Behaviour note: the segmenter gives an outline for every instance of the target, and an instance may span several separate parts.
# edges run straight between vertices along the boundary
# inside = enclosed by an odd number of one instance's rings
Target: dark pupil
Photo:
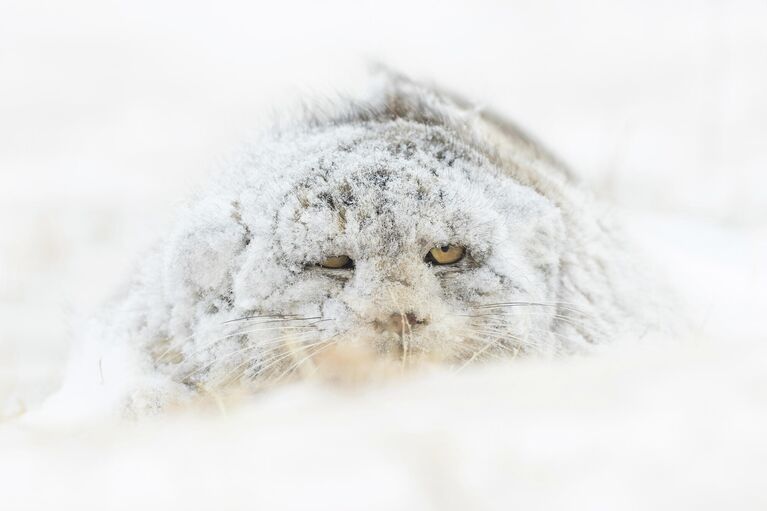
[[[443,246],[439,248],[442,250],[440,251],[444,252],[448,252],[450,247],[448,246]]]

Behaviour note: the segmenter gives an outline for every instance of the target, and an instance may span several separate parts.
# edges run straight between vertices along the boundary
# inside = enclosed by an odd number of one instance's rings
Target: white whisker
[[[187,379],[197,375],[209,369],[214,365],[252,350],[257,349],[263,346],[263,343],[253,343],[250,345],[233,351],[217,358],[184,377]],[[281,342],[290,337],[294,337],[293,333],[272,340],[274,343]],[[315,333],[316,332],[305,332],[294,336],[296,337],[295,338],[301,339]]]

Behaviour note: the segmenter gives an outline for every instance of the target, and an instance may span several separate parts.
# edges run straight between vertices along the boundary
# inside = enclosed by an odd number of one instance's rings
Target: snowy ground
[[[767,469],[767,331],[761,323],[767,301],[767,69],[765,63],[767,5],[759,1],[659,2],[438,2],[286,3],[268,8],[245,2],[117,2],[3,0],[0,6],[0,412],[11,415],[35,403],[54,386],[69,342],[68,326],[102,302],[127,273],[130,263],[168,224],[175,204],[252,129],[301,96],[360,87],[364,58],[380,59],[418,78],[431,79],[495,107],[517,120],[562,155],[625,215],[630,232],[679,291],[694,331],[689,337],[615,346],[598,356],[549,362],[531,361],[461,373],[426,375],[391,387],[347,395],[303,386],[208,413],[134,425],[93,424],[79,429],[32,430],[0,424],[0,509],[234,508],[237,502],[267,509],[435,509],[584,508],[595,509],[766,508],[763,475]]]

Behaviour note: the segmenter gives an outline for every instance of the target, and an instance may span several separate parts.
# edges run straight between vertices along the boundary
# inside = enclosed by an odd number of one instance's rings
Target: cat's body
[[[584,351],[621,333],[645,328],[632,264],[596,205],[567,170],[509,124],[433,90],[399,78],[390,78],[369,102],[344,104],[331,114],[309,118],[270,134],[218,175],[184,208],[172,233],[137,265],[136,273],[120,296],[81,333],[82,341],[72,360],[64,387],[51,403],[69,407],[75,401],[89,408],[138,411],[155,410],[205,391],[216,392],[242,382],[278,381],[321,369],[322,357],[346,345],[406,366],[425,360],[460,365],[475,361],[529,353],[555,354]],[[438,265],[429,255],[433,247],[458,247],[463,257],[452,264]],[[343,268],[324,268],[317,264],[336,255],[346,257]]]

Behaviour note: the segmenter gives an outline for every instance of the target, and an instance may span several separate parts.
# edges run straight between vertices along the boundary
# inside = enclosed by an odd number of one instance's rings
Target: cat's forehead
[[[361,127],[339,127],[314,136],[307,143],[311,148],[302,160],[296,161],[287,172],[287,180],[294,185],[288,192],[306,196],[328,199],[328,194],[350,206],[388,201],[409,202],[415,199],[420,201],[427,200],[434,194],[444,194],[451,184],[469,179],[480,163],[476,155],[452,141],[443,129],[403,122]]]
[[[456,164],[454,157],[448,165],[438,147],[428,144],[423,138],[384,132],[383,136],[341,141],[342,149],[333,151],[320,151],[302,163],[304,167],[293,174],[292,185],[284,192],[277,215],[277,233],[286,244],[305,246],[311,251],[314,247],[333,245],[333,249],[359,253],[368,251],[399,252],[407,247],[422,250],[418,245],[451,240],[463,224],[471,223],[472,215],[464,193],[469,185],[469,169]]]
[[[258,215],[268,237],[298,256],[316,257],[320,250],[358,252],[373,250],[395,252],[405,249],[422,250],[430,244],[459,242],[477,247],[488,244],[499,218],[514,208],[521,218],[525,205],[537,200],[534,192],[518,185],[470,148],[464,146],[441,127],[394,121],[389,123],[365,125],[342,125],[279,142],[280,152],[267,160],[270,172],[257,172],[247,189],[253,206],[246,216]]]
[[[310,130],[283,133],[253,149],[250,164],[244,166],[245,177],[254,182],[265,181],[273,178],[294,181],[312,174],[326,177],[354,172],[365,167],[370,168],[374,163],[406,165],[418,163],[434,168],[450,166],[459,158],[477,160],[477,153],[469,150],[445,128],[440,126],[428,126],[403,120],[396,120],[380,123],[347,124],[321,127]],[[250,172],[255,166],[259,172]]]

